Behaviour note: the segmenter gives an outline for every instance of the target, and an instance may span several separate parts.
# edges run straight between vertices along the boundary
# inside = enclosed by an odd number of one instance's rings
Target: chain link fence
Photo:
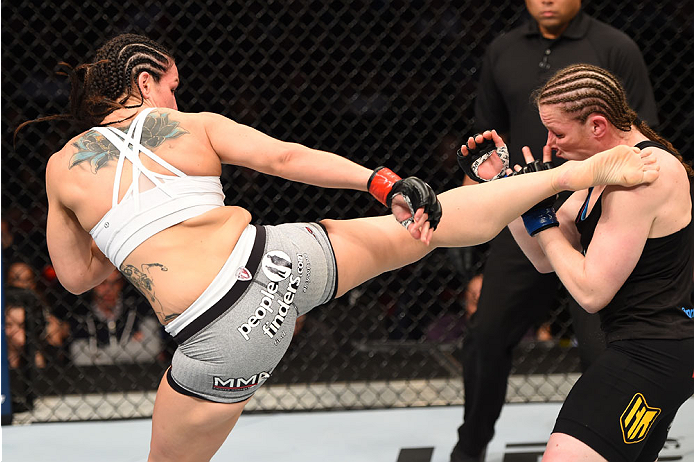
[[[340,154],[369,167],[386,165],[402,174],[424,177],[438,192],[459,185],[462,179],[453,155],[462,139],[472,133],[476,79],[484,50],[494,37],[525,19],[522,1],[332,2],[311,1],[225,2],[220,0],[144,2],[126,0],[93,2],[19,0],[2,2],[2,225],[4,306],[15,422],[127,418],[151,415],[154,393],[174,348],[136,293],[115,277],[79,298],[68,293],[55,281],[45,243],[46,200],[43,178],[48,157],[77,133],[67,122],[30,125],[13,141],[13,129],[26,120],[67,110],[68,80],[55,75],[58,63],[81,64],[107,39],[122,32],[143,33],[171,48],[177,58],[182,84],[177,94],[181,111],[217,111],[272,136]],[[459,354],[465,330],[466,283],[482,268],[486,246],[467,249],[437,250],[419,263],[375,279],[307,315],[297,329],[289,352],[247,409],[257,411],[276,410],[347,409],[463,403]],[[583,1],[586,12],[629,33],[644,52],[659,107],[660,131],[690,160],[694,146],[693,70],[694,6],[674,0],[656,2],[619,0],[611,2]],[[326,218],[349,218],[385,213],[367,194],[314,188],[264,176],[241,168],[225,167],[223,177],[228,202],[251,210],[256,222],[265,224]],[[508,395],[510,401],[556,401],[564,398],[578,374],[579,362],[564,301],[560,302],[539,334],[531,331],[517,350]],[[98,305],[109,302],[116,320],[99,312]]]

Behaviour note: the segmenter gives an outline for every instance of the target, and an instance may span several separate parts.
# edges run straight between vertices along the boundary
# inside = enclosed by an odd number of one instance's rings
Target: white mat
[[[462,406],[383,410],[243,415],[228,439],[214,458],[213,462],[232,461],[331,462],[396,462],[403,448],[434,448],[429,462],[448,462],[449,453],[456,440],[456,430],[462,420]],[[37,424],[2,428],[2,460],[8,462],[84,462],[97,460],[101,462],[145,462],[148,450],[151,419],[107,422]],[[502,462],[512,459],[514,453],[538,450],[536,443],[546,442],[561,404],[530,403],[526,404],[506,404],[496,428],[496,436],[489,446],[487,462]],[[694,400],[690,399],[680,410],[670,433],[671,442],[661,456],[669,460],[694,462]]]

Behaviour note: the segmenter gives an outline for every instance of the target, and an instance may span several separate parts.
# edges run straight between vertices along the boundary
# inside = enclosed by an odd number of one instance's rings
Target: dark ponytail
[[[148,72],[157,83],[174,63],[172,55],[165,47],[144,36],[133,34],[122,34],[110,40],[98,50],[93,63],[82,64],[75,67],[63,62],[59,64],[61,68],[58,74],[68,76],[71,87],[69,103],[69,113],[42,117],[22,123],[15,131],[15,139],[18,132],[28,124],[42,121],[61,119],[76,122],[80,129],[86,129],[93,126],[102,125],[103,119],[117,109],[140,107],[143,103],[143,98],[137,82],[140,73]],[[124,105],[133,94],[139,94],[140,103],[130,106]]]

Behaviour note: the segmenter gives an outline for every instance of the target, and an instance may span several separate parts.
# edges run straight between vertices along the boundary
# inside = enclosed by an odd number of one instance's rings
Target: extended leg
[[[541,200],[563,190],[579,190],[598,184],[632,185],[655,180],[658,176],[657,167],[647,155],[643,158],[630,147],[619,146],[580,162],[568,162],[554,169],[530,174],[522,175],[477,185],[456,188],[438,195],[444,214],[429,247],[415,240],[390,216],[375,217],[345,221],[328,220],[324,222],[335,251],[338,269],[338,296],[381,273],[395,269],[420,259],[435,247],[461,247],[479,244],[490,240],[512,221]]]

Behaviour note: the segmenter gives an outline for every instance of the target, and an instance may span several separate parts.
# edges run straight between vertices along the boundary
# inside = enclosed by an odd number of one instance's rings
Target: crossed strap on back
[[[164,175],[153,172],[146,168],[142,163],[139,156],[141,152],[178,177],[186,177],[187,175],[163,159],[141,144],[142,131],[147,115],[155,108],[149,108],[142,111],[135,119],[129,128],[127,133],[112,127],[94,127],[93,130],[97,131],[107,138],[120,152],[114,182],[112,201],[112,208],[117,205],[124,162],[126,158],[132,163],[132,182],[123,199],[129,194],[133,194],[136,210],[140,210],[139,191],[138,185],[140,173],[144,174],[155,186],[159,188],[170,197],[176,196],[165,184],[162,180],[172,175]]]

